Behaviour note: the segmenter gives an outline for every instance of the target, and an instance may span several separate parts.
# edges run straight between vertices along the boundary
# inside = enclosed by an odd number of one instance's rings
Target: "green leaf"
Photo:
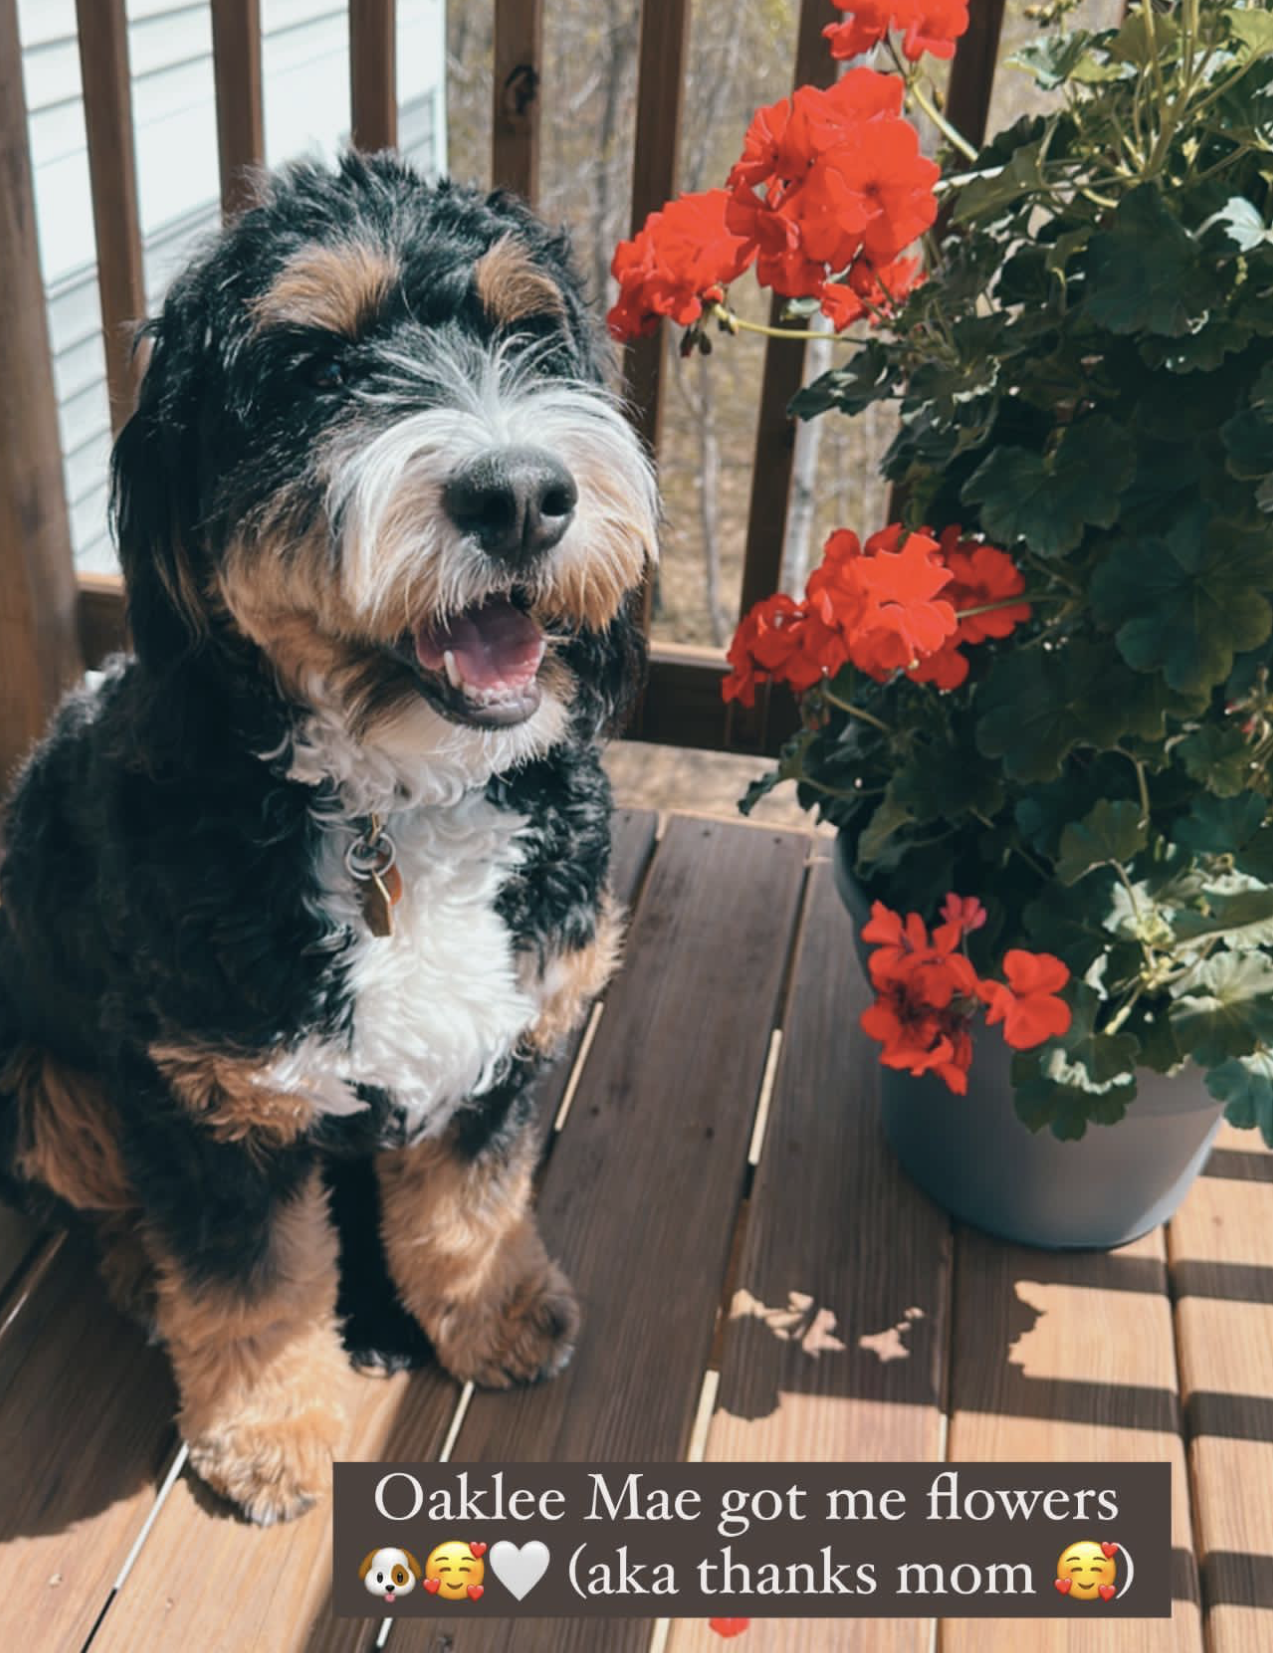
[[[1171,1018],[1180,1043],[1201,1067],[1214,1068],[1230,1058],[1250,1055],[1261,1043],[1273,1042],[1273,960],[1261,952],[1223,952],[1199,962],[1172,989]]]
[[[1067,886],[1076,883],[1095,867],[1107,864],[1125,866],[1147,844],[1147,824],[1142,818],[1140,805],[1134,802],[1101,800],[1082,822],[1067,825],[1061,835],[1056,874]]]
[[[1020,68],[1030,74],[1042,90],[1053,90],[1074,76],[1075,71],[1085,58],[1093,68],[1098,62],[1088,51],[1093,37],[1089,31],[1080,29],[1069,33],[1051,34],[1028,42],[1016,50],[1004,66]]]
[[[1261,1050],[1244,1057],[1230,1059],[1208,1072],[1206,1083],[1212,1096],[1226,1104],[1225,1115],[1227,1122],[1239,1128],[1259,1128],[1266,1144],[1273,1148],[1273,1052]]]
[[[1061,1141],[1081,1138],[1088,1123],[1117,1124],[1136,1095],[1137,1040],[1125,1031],[1114,1034],[1096,1030],[1095,1021],[1103,1002],[1091,987],[1077,982],[1070,989],[1073,1016],[1070,1030],[1061,1038],[1050,1041],[1036,1050],[1016,1054],[1012,1066],[1016,1113],[1031,1130],[1038,1130],[1046,1123]]]
[[[750,782],[737,805],[739,812],[747,817],[758,803],[786,779],[778,768],[774,768],[759,778]]]
[[[1133,1031],[1139,1043],[1139,1060],[1141,1064],[1161,1073],[1170,1072],[1186,1060],[1189,1053],[1181,1049],[1167,1007],[1163,1004],[1142,999],[1128,1024],[1129,1030]]]
[[[912,820],[910,809],[897,798],[894,785],[891,781],[884,797],[874,811],[857,844],[857,866],[863,869],[879,858],[892,836]]]
[[[896,389],[897,371],[884,346],[874,339],[853,354],[849,361],[825,373],[798,392],[789,405],[789,413],[806,421],[832,408],[837,408],[849,415],[858,413],[877,401],[891,397]]]
[[[1083,978],[1097,960],[1105,960],[1105,979],[1121,979],[1138,971],[1143,955],[1138,944],[1114,938],[1106,921],[1113,908],[1114,889],[1121,890],[1111,869],[1101,869],[1090,876],[1077,893],[1054,881],[1043,884],[1039,897],[1024,908],[1023,920],[1032,945],[1062,958],[1076,978]]]
[[[920,825],[939,820],[950,822],[973,810],[985,817],[994,817],[1003,805],[1004,789],[999,767],[986,761],[979,752],[966,750],[958,744],[925,742],[895,775],[891,784],[892,795],[907,809],[911,818]]]
[[[1203,796],[1194,799],[1189,814],[1174,823],[1171,834],[1175,842],[1197,855],[1238,854],[1257,837],[1268,813],[1269,801],[1258,793],[1245,793],[1231,797]]]
[[[1020,206],[1043,188],[1040,160],[1042,139],[1016,149],[1004,166],[975,173],[959,186],[952,215],[952,223],[961,225],[976,219],[992,219]]]
[[[1232,723],[1223,725],[1207,724],[1182,740],[1176,750],[1188,775],[1219,797],[1236,797],[1244,791],[1251,777],[1252,746],[1240,728]]]
[[[976,695],[978,749],[987,757],[1001,758],[1010,777],[1023,782],[1048,781],[1058,776],[1065,757],[1078,745],[1109,751],[1129,729],[1147,740],[1161,736],[1170,698],[1159,681],[1139,678],[1120,663],[1112,646],[1076,640],[1055,651],[1025,647],[1000,655]]]
[[[1091,585],[1092,604],[1101,620],[1116,629],[1116,641],[1123,658],[1137,671],[1162,673],[1170,687],[1185,693],[1204,691],[1228,676],[1236,651],[1257,647],[1273,632],[1273,611],[1263,593],[1273,590],[1273,547],[1260,536],[1238,533],[1231,524],[1213,522],[1203,531],[1194,512],[1167,535],[1119,545],[1097,570]]]
[[[1189,945],[1205,940],[1218,939],[1235,951],[1273,943],[1273,889],[1249,889],[1229,893],[1217,891],[1206,896],[1208,912],[1186,909],[1175,912],[1171,921],[1173,933],[1179,941]]]
[[[1231,475],[1241,480],[1258,479],[1273,471],[1273,421],[1259,408],[1240,410],[1222,426],[1221,435],[1228,456],[1227,467]]]
[[[964,485],[961,496],[965,502],[979,504],[982,525],[988,535],[1004,545],[1021,539],[1040,556],[1059,556],[1079,546],[1086,525],[1109,527],[1117,520],[1120,495],[1134,477],[1136,449],[1128,432],[1105,415],[1096,415],[1068,427],[1054,454],[1046,457],[1022,447],[997,447]]]
[[[1163,368],[1176,375],[1203,372],[1212,372],[1231,356],[1246,348],[1252,337],[1250,328],[1222,318],[1209,320],[1197,329],[1178,339],[1153,336],[1146,337],[1140,344],[1141,358],[1152,368]]]
[[[1156,184],[1143,184],[1126,195],[1115,212],[1110,228],[1096,233],[1088,249],[1085,308],[1093,321],[1117,334],[1145,332],[1178,336],[1188,331],[1190,320],[1206,310],[1211,294],[1211,277],[1202,265],[1197,244],[1169,208]]]
[[[1198,228],[1197,235],[1200,237],[1213,227],[1220,227],[1229,241],[1242,251],[1249,251],[1270,239],[1269,231],[1260,212],[1253,202],[1242,196],[1233,196]]]
[[[1252,7],[1226,9],[1225,15],[1231,34],[1251,51],[1258,54],[1273,50],[1273,15],[1263,9]]]
[[[1143,68],[1149,68],[1156,59],[1165,61],[1179,34],[1178,26],[1171,17],[1156,10],[1151,29],[1142,7],[1129,11],[1117,33],[1107,49],[1111,58]]]

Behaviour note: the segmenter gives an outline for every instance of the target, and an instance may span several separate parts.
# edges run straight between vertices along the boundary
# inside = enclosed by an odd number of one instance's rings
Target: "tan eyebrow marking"
[[[359,241],[328,245],[310,245],[291,255],[268,290],[253,301],[252,309],[257,328],[281,324],[321,328],[355,339],[385,300],[400,271],[395,260],[383,250]]]
[[[564,319],[566,312],[564,298],[558,285],[535,264],[528,248],[511,235],[506,235],[477,260],[475,267],[476,290],[483,307],[493,321],[505,325],[536,315],[553,315]]]

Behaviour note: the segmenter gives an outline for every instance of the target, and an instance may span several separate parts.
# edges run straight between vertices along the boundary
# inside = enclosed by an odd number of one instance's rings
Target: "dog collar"
[[[363,822],[362,829],[346,850],[345,865],[355,882],[364,919],[372,935],[380,938],[389,937],[393,932],[393,908],[401,898],[403,891],[401,872],[396,864],[396,846],[384,828],[381,816],[373,813]]]

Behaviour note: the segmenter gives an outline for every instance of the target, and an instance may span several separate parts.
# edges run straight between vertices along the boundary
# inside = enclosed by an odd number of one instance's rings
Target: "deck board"
[[[878,1065],[857,1023],[870,995],[852,948],[849,922],[836,898],[829,864],[821,862],[812,873],[767,1129],[748,1214],[742,1254],[722,1355],[720,1388],[704,1454],[709,1461],[940,1460],[951,1253],[948,1219],[904,1177],[882,1138],[876,1104]],[[740,1646],[753,1653],[928,1653],[932,1620],[860,1621],[756,1620]],[[673,1623],[667,1653],[719,1653],[722,1643],[701,1620]]]
[[[64,1653],[81,1648],[152,1505],[154,1490],[175,1448],[174,1395],[166,1361],[157,1349],[147,1348],[139,1330],[119,1317],[97,1289],[93,1260],[84,1244],[72,1239],[61,1246],[0,1338],[0,1460],[5,1494],[0,1502],[0,1646],[30,1653]]]
[[[540,1199],[541,1227],[580,1291],[585,1329],[572,1366],[551,1385],[510,1395],[477,1395],[458,1438],[454,1461],[668,1461],[684,1457],[701,1386],[743,1184],[753,1117],[801,894],[808,840],[804,837],[673,816],[655,858],[633,926],[629,962],[610,994],[569,1118],[548,1165]],[[598,1629],[587,1621],[465,1621],[458,1619],[395,1624],[391,1653],[432,1653],[440,1645],[459,1653],[597,1653]],[[648,1645],[650,1623],[630,1620],[605,1625],[605,1653],[634,1653]]]
[[[1050,1253],[1007,1244],[966,1229],[957,1230],[948,1455],[951,1462],[1038,1460],[1056,1462],[1169,1461],[1173,1470],[1173,1546],[1179,1551],[1173,1620],[1126,1620],[1115,1634],[1094,1619],[1035,1621],[1029,1626],[1030,1653],[1201,1653],[1202,1645],[1177,1384],[1173,1329],[1161,1230],[1114,1253]],[[941,1653],[1020,1653],[1023,1626],[1013,1620],[944,1619],[940,1639]]]
[[[94,1645],[94,1653],[126,1653],[143,1646],[207,1648],[210,1653],[234,1653],[241,1648],[277,1653],[303,1645],[332,1652],[363,1647],[370,1632],[367,1623],[335,1620],[330,1613],[330,1513],[323,1509],[297,1523],[263,1532],[232,1517],[186,1472],[173,1490],[119,1596],[113,1602]],[[394,1455],[427,1461],[438,1455],[459,1397],[458,1386],[436,1369],[383,1381],[349,1374],[342,1399],[351,1420],[338,1456],[363,1462]],[[627,903],[637,893],[654,843],[656,816],[650,811],[623,811],[616,816],[613,880],[617,895]],[[577,1047],[576,1041],[541,1086],[540,1124],[548,1132]],[[236,1603],[232,1620],[225,1620],[218,1608],[230,1594]]]
[[[540,1090],[547,1153],[539,1196],[543,1230],[581,1289],[586,1329],[574,1367],[554,1385],[514,1395],[475,1396],[453,1448],[457,1461],[677,1459],[686,1455],[706,1364],[721,1368],[704,1454],[710,1459],[1168,1460],[1173,1464],[1177,1599],[1174,1621],[1034,1621],[946,1620],[935,1628],[942,1653],[1260,1653],[1273,1639],[1273,1157],[1251,1134],[1227,1131],[1171,1228],[1112,1254],[1051,1254],[1010,1246],[950,1225],[897,1169],[878,1131],[874,1055],[855,1027],[865,993],[825,863],[804,871],[810,838],[674,815],[657,846],[653,814],[628,811],[617,819],[615,877],[621,895],[639,891],[627,961],[582,1056],[578,1038]],[[0,1451],[7,1491],[0,1508],[0,1645],[32,1653],[77,1653],[96,1625],[91,1653],[184,1648],[209,1653],[371,1653],[380,1621],[332,1618],[329,1526],[326,1511],[268,1532],[240,1523],[187,1473],[176,1479],[119,1594],[111,1587],[145,1522],[176,1444],[167,1363],[103,1302],[87,1252],[76,1240],[34,1250],[32,1225],[0,1219]],[[384,1381],[348,1374],[349,1458],[435,1458],[454,1420],[458,1387],[433,1369]],[[647,1653],[650,1621],[562,1622],[467,1623],[456,1618],[395,1625],[391,1653]],[[928,1653],[932,1621],[757,1620],[737,1647],[754,1653]],[[749,1191],[746,1154],[773,1028],[784,1029],[760,1160]],[[701,1621],[672,1624],[665,1653],[714,1653],[722,1645]],[[550,1126],[574,1071],[574,1103],[559,1135]],[[732,1312],[716,1316],[728,1280]]]
[[[1169,1230],[1169,1251],[1199,1555],[1208,1653],[1252,1653],[1273,1644],[1273,1265],[1270,1261],[1270,1236],[1273,1232],[1273,1157],[1252,1133],[1224,1128],[1207,1174],[1198,1179]]]

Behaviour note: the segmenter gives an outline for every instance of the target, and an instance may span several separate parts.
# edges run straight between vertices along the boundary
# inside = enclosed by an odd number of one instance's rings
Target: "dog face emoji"
[[[360,1575],[368,1592],[383,1599],[388,1604],[392,1604],[398,1597],[411,1593],[421,1576],[421,1566],[412,1553],[399,1548],[385,1547],[369,1553],[360,1565]]]

